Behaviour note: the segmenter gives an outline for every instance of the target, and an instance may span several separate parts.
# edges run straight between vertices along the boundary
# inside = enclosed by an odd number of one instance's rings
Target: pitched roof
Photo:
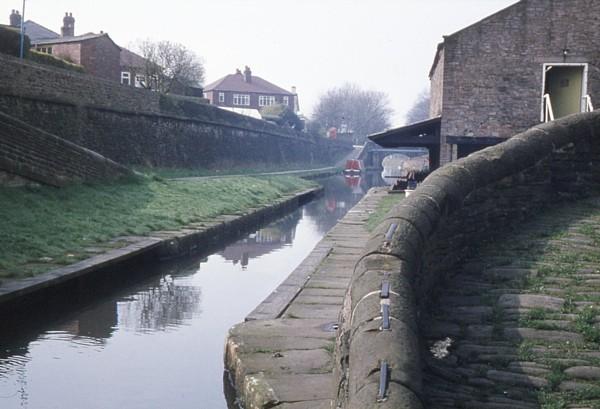
[[[41,45],[60,44],[77,42],[81,42],[106,36],[117,48],[121,49],[108,35],[107,33],[102,33],[98,34],[92,33],[85,33],[87,34],[76,36],[62,37],[56,38],[39,40],[35,41],[31,41],[33,45]]]
[[[238,72],[238,73],[228,75],[212,83],[207,85],[204,89],[205,92],[214,90],[223,91],[228,91],[249,92],[275,94],[294,95],[293,93],[275,85],[257,76],[252,74],[251,79],[249,83],[244,80],[244,75]]]
[[[146,60],[141,56],[125,48],[121,48],[120,59],[120,66],[131,67],[142,68],[146,66]]]
[[[24,24],[24,30],[25,34],[29,37],[32,43],[36,42],[43,39],[53,39],[60,38],[59,34],[33,21],[27,20]]]

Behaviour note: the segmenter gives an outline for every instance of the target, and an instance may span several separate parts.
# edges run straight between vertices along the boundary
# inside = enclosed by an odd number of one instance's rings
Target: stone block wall
[[[542,102],[544,64],[588,64],[588,92],[594,101],[600,102],[600,38],[597,33],[600,28],[600,2],[589,0],[524,0],[445,38],[443,46],[443,80],[432,78],[432,99],[442,94],[442,164],[450,161],[451,150],[445,145],[445,136],[503,137],[507,138],[540,122]]]
[[[422,408],[419,315],[451,276],[454,268],[481,243],[493,240],[499,232],[515,228],[542,208],[558,201],[574,199],[600,193],[600,112],[575,115],[530,129],[499,145],[489,148],[447,165],[432,173],[414,193],[394,207],[376,230],[355,269],[342,314],[342,325],[336,348],[337,375],[339,379],[338,404],[344,408]],[[388,377],[378,403],[379,386],[382,373]],[[389,330],[384,329],[384,304],[389,311]],[[387,295],[382,294],[387,284],[390,288]]]
[[[353,148],[350,144],[307,135],[260,120],[240,115],[201,103],[197,99],[162,95],[147,90],[137,89],[87,75],[46,67],[0,54],[0,110],[23,121],[99,153],[113,160],[124,164],[169,167],[224,167],[234,163],[239,167],[265,163],[275,164],[300,163],[330,163]]]
[[[34,182],[59,187],[74,182],[108,180],[129,177],[133,177],[133,172],[119,164],[96,153],[26,124],[0,112],[0,185],[16,186]]]

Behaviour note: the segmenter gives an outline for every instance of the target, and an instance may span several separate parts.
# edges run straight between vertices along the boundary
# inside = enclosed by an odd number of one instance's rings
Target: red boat
[[[346,165],[343,173],[358,174],[362,171],[362,163],[360,160],[356,159],[349,159],[346,161]]]

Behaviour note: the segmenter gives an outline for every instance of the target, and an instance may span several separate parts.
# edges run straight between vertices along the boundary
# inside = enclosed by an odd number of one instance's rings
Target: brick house
[[[120,57],[120,80],[121,84],[141,88],[148,82],[145,74],[147,61],[141,56],[125,48],[121,48]]]
[[[88,74],[94,75],[106,79],[116,81],[120,81],[120,59],[121,49],[107,34],[102,32],[99,34],[91,33],[75,36],[75,20],[71,13],[65,13],[60,35],[32,21],[24,21],[24,32],[30,38],[32,49],[53,55],[57,57],[83,66]],[[20,16],[14,9],[10,17],[11,25],[20,26]]]
[[[204,87],[204,91],[205,97],[209,99],[210,103],[221,107],[255,109],[259,109],[265,106],[277,104],[281,104],[289,106],[294,112],[298,112],[298,97],[293,86],[291,92],[275,85],[253,74],[247,65],[243,73],[239,69],[233,74],[228,75]]]
[[[593,0],[522,0],[478,22],[444,38],[443,43],[439,44],[429,76],[431,83],[430,119],[371,136],[373,141],[385,147],[410,146],[421,146],[429,149],[432,169],[487,146],[498,143],[538,123],[574,113],[590,110],[593,102],[600,103],[600,2]]]

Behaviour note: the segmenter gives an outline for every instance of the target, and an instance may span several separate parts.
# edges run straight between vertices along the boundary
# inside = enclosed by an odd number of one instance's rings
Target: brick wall
[[[120,48],[110,40],[108,36],[105,35],[81,42],[81,64],[86,68],[86,72],[99,77],[117,82],[120,82]]]
[[[442,136],[468,136],[509,137],[540,122],[543,68],[543,63],[589,63],[588,92],[595,101],[600,101],[600,38],[597,34],[600,29],[600,2],[592,0],[523,0],[523,1],[458,32],[446,38],[444,45],[443,109]],[[446,163],[449,159],[447,148],[442,161]],[[565,47],[569,49],[567,58],[562,58]]]
[[[133,173],[128,169],[96,153],[26,124],[0,112],[0,185],[8,186],[28,184],[32,181],[59,187],[69,183],[80,181],[94,181],[133,177]]]
[[[337,373],[340,379],[339,406],[347,409],[396,408],[423,409],[419,329],[419,317],[427,317],[426,311],[446,282],[452,278],[453,269],[482,243],[493,242],[494,238],[508,229],[518,229],[520,223],[532,217],[541,209],[561,201],[567,201],[600,193],[600,112],[573,115],[551,123],[537,126],[502,143],[447,165],[432,173],[415,192],[394,207],[375,231],[355,269],[342,312],[342,330],[338,337],[336,349]],[[380,331],[381,307],[378,294],[384,280],[391,284],[389,300],[391,331]],[[390,367],[387,401],[378,404],[376,400],[380,364],[384,360]]]
[[[35,126],[99,153],[115,161],[126,164],[173,167],[178,166],[221,167],[233,164],[244,166],[265,163],[333,163],[334,159],[353,149],[349,144],[315,137],[197,102],[192,98],[165,96],[146,90],[129,87],[90,76],[49,68],[0,54],[0,110]]]

